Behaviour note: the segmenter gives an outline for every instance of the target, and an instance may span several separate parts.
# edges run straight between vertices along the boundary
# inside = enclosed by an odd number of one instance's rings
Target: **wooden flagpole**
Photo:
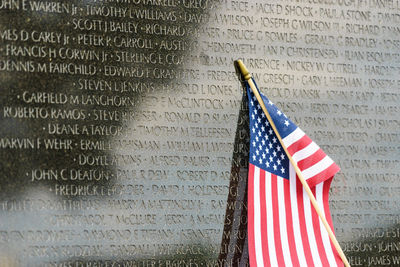
[[[277,137],[279,141],[295,170],[298,177],[309,197],[313,206],[327,231],[330,238],[332,242],[340,256],[343,262],[346,267],[350,267],[349,263],[329,225],[322,213],[314,196],[310,188],[304,178],[301,171],[292,157],[287,150],[277,129],[255,85],[252,79],[251,80],[251,75],[241,60],[237,60],[237,63],[242,74],[244,78],[249,84],[250,88],[251,88],[267,118]]]

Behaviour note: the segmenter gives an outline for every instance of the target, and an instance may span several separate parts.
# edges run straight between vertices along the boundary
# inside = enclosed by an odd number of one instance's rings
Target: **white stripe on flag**
[[[315,152],[319,150],[319,146],[316,143],[312,142],[310,144],[301,150],[297,151],[292,157],[296,162],[298,162],[310,156],[315,153]]]
[[[303,199],[304,209],[305,221],[310,248],[313,260],[315,266],[322,266],[322,262],[321,262],[319,254],[315,236],[314,232],[314,228],[312,218],[311,204],[310,199],[304,188],[303,187],[302,193],[303,191]]]
[[[271,266],[278,266],[276,252],[275,244],[274,231],[274,224],[273,211],[272,198],[271,178],[271,174],[272,173],[266,172],[265,179],[265,189],[266,201],[266,205],[267,213],[266,211],[267,223],[267,231],[268,247]]]
[[[293,266],[291,260],[288,238],[286,216],[286,210],[284,190],[284,182],[287,180],[283,178],[278,176],[277,179],[278,202],[279,214],[280,237],[281,239],[282,249],[284,258],[285,266]]]
[[[302,171],[303,176],[306,180],[318,174],[326,169],[334,163],[332,159],[328,156],[325,156],[324,158],[317,163],[310,167]]]
[[[320,230],[324,247],[324,249],[326,253],[329,264],[331,267],[337,266],[336,260],[335,260],[333,252],[331,245],[329,236],[320,218],[319,220],[320,226]],[[321,183],[316,185],[316,199],[317,201],[323,216],[326,218],[325,216],[325,212],[323,198],[323,192],[324,182]]]
[[[290,195],[292,215],[292,222],[294,234],[297,256],[298,257],[300,266],[307,266],[307,263],[305,257],[300,227],[298,207],[296,185],[297,184],[296,173],[292,165],[290,163],[289,165],[289,169],[290,179],[289,177],[290,185]]]
[[[284,144],[287,148],[291,145],[296,142],[304,136],[305,134],[300,128],[296,128],[294,131],[284,138],[282,140]]]
[[[262,250],[261,233],[262,229],[261,222],[260,201],[260,170],[258,167],[254,166],[254,178],[253,176],[254,184],[254,230],[255,250],[257,266],[264,266],[263,259]]]

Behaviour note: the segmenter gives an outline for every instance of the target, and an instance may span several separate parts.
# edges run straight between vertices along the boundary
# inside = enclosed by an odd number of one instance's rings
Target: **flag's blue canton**
[[[252,91],[246,82],[249,101],[250,131],[250,150],[249,161],[254,165],[267,171],[284,178],[289,179],[289,161],[278,139],[268,121],[262,109]],[[265,105],[279,132],[283,139],[297,128],[295,124],[282,113],[270,100],[260,93]]]

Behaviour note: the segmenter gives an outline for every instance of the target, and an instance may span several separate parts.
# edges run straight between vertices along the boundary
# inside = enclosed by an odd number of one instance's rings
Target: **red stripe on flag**
[[[329,266],[329,262],[326,254],[322,238],[320,226],[320,222],[319,217],[314,207],[311,205],[312,220],[315,238],[322,266]],[[311,190],[314,196],[315,198],[316,196],[316,187],[312,187]],[[322,227],[324,227],[323,224]]]
[[[320,183],[334,176],[340,169],[335,163],[332,163],[329,167],[317,174],[307,179],[307,182],[310,188],[311,188]]]
[[[257,266],[256,261],[255,249],[254,226],[254,166],[253,164],[249,164],[248,181],[248,245],[249,251],[250,265],[253,266]]]
[[[290,154],[291,155],[293,156],[296,152],[304,148],[309,145],[312,141],[307,135],[305,135],[297,141],[290,145],[287,149]]]
[[[273,214],[273,224],[274,232],[275,248],[278,265],[279,266],[285,266],[282,248],[281,238],[280,231],[279,208],[278,201],[278,194],[277,181],[278,177],[274,174],[271,173],[271,179],[270,183],[271,187],[272,202]],[[281,178],[279,177],[279,179],[283,179]]]
[[[314,266],[314,264],[311,252],[307,231],[305,219],[304,205],[303,194],[303,187],[296,174],[296,186],[298,207],[299,219],[300,229],[302,240],[304,252],[308,267],[313,266]]]
[[[286,224],[288,239],[289,247],[292,263],[294,267],[300,266],[300,264],[297,255],[295,242],[293,226],[292,219],[293,221],[292,214],[291,200],[290,191],[290,180],[286,179],[284,179],[284,188],[285,204],[286,220]]]
[[[270,266],[269,250],[268,246],[267,231],[267,223],[266,208],[267,210],[266,201],[265,185],[266,181],[265,176],[265,171],[262,169],[260,169],[260,199],[261,223],[261,227],[262,229],[260,234],[261,234],[262,249],[263,253],[263,258],[265,266]]]
[[[332,176],[324,182],[323,193],[323,201],[324,205],[325,217],[333,232],[334,234],[334,230],[331,215],[329,205],[329,191],[333,176]],[[338,266],[339,267],[345,266],[341,259],[338,252],[337,251],[332,242],[333,241],[330,241],[333,252],[335,259],[336,262]]]
[[[302,171],[312,166],[317,163],[325,157],[327,155],[320,149],[317,150],[317,151],[308,157],[304,159],[297,162],[297,164],[301,171]]]

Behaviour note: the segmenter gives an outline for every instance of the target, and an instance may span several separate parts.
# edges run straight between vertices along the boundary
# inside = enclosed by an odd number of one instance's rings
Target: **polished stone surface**
[[[245,187],[248,146],[246,98],[233,65],[234,60],[241,58],[252,72],[262,90],[337,162],[341,170],[332,183],[330,207],[337,236],[352,266],[399,265],[400,234],[399,119],[399,23],[400,4],[388,1],[273,1],[190,0],[60,1],[0,0],[0,159],[0,261],[10,266],[113,266],[218,266],[243,264],[247,262],[245,235],[246,219]]]

